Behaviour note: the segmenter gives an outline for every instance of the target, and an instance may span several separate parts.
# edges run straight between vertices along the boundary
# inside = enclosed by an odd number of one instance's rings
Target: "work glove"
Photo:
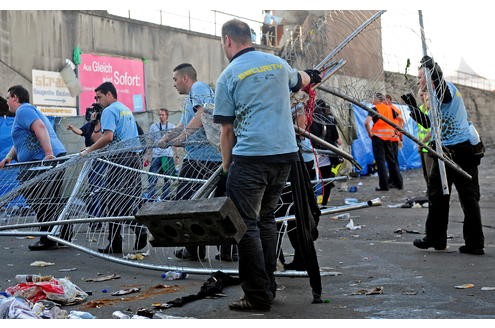
[[[414,108],[418,108],[417,103],[415,99],[415,98],[412,93],[408,93],[403,95],[402,94],[401,98],[404,102],[406,104]]]
[[[434,62],[432,58],[428,56],[424,56],[421,60],[420,63],[420,67],[425,67],[429,69],[431,74],[432,81],[436,87],[440,86],[443,80],[443,72],[438,63]]]
[[[220,177],[217,183],[217,185],[214,197],[219,197],[226,196],[227,184],[228,172],[223,171],[220,173]]]
[[[308,69],[303,71],[308,74],[310,78],[310,83],[315,84],[320,83],[321,81],[320,71],[313,69]]]

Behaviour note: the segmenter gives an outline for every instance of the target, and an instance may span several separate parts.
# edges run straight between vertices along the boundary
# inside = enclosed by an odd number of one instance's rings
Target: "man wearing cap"
[[[390,187],[401,189],[403,188],[403,180],[400,171],[398,159],[398,149],[400,140],[400,136],[396,129],[381,119],[376,115],[372,113],[365,119],[364,125],[372,142],[373,153],[377,167],[379,182],[379,187],[375,188],[376,191],[388,191]],[[385,97],[382,93],[376,93],[373,100],[374,110],[380,115],[401,126],[403,121],[400,111],[394,106],[389,105]]]

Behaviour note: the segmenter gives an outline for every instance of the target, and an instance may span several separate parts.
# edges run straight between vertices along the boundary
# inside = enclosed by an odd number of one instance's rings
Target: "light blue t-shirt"
[[[214,120],[218,123],[233,122],[235,135],[237,140],[232,152],[234,156],[269,156],[294,153],[298,151],[290,106],[290,95],[289,88],[297,85],[299,77],[297,71],[289,66],[285,60],[273,55],[248,49],[248,50],[234,58],[220,76],[217,82],[215,101]]]
[[[214,104],[214,92],[205,82],[196,81],[192,86],[190,91],[185,100],[182,116],[180,122],[185,127],[188,125],[195,115],[195,107],[200,106],[205,107],[210,104]],[[200,128],[190,136],[188,136],[187,142],[188,144],[185,148],[186,152],[185,159],[194,160],[198,160],[220,162],[221,160],[221,156],[217,148],[209,144],[205,133],[204,128]]]
[[[441,104],[441,120],[442,122],[441,127],[442,141],[443,145],[448,146],[458,144],[469,140],[470,136],[469,124],[467,116],[467,112],[461,95],[457,88],[450,82],[446,82],[452,97],[452,102],[445,104]]]
[[[175,124],[168,122],[163,125],[160,121],[155,123],[151,124],[149,129],[149,133],[154,142],[157,143],[167,131],[175,128]],[[173,152],[172,145],[164,149],[157,147],[153,148],[152,153],[152,158],[169,157],[173,157]]]
[[[58,138],[51,124],[45,115],[39,111],[36,107],[28,103],[23,103],[16,111],[11,134],[13,142],[17,155],[17,160],[21,162],[37,160],[41,160],[46,156],[35,134],[31,129],[31,125],[38,119],[42,121],[48,132],[54,156],[58,156],[61,154],[66,152],[66,149]]]
[[[138,132],[135,119],[130,109],[120,102],[116,101],[111,104],[104,109],[101,116],[101,127],[102,131],[108,130],[113,132],[114,135],[112,143],[120,142],[125,140],[134,139],[136,142],[127,146],[131,147],[135,146],[139,148],[140,144],[138,138]]]

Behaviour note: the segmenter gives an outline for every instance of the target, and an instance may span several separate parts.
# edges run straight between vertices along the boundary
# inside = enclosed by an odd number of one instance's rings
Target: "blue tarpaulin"
[[[13,126],[14,117],[10,117],[6,116],[4,117],[0,117],[0,158],[4,158],[5,157],[12,146],[11,132],[12,124]]]
[[[357,127],[357,134],[358,138],[352,143],[352,154],[362,167],[361,175],[368,175],[368,166],[374,164],[374,159],[371,141],[364,126],[364,121],[369,112],[353,104],[353,111],[355,116]],[[421,162],[418,150],[418,145],[408,138],[409,137],[404,136],[403,141],[403,147],[398,151],[400,170],[415,169],[421,167]],[[409,110],[408,106],[395,104],[402,112],[403,117],[405,121],[404,129],[412,135],[417,137],[417,126],[415,121],[410,118],[409,114]],[[366,106],[371,108],[372,104],[363,104]]]

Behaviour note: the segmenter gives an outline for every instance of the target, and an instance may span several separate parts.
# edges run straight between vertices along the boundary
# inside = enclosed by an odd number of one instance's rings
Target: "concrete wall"
[[[172,71],[175,66],[184,62],[189,62],[196,68],[199,80],[213,84],[228,62],[223,53],[219,37],[124,18],[107,14],[105,11],[0,11],[0,73],[2,77],[0,81],[0,89],[4,94],[11,85],[20,84],[31,90],[31,69],[58,71],[62,69],[66,58],[72,59],[73,48],[79,46],[83,53],[89,53],[145,59],[145,72],[148,113],[135,115],[146,132],[152,122],[158,120],[158,108],[165,107],[172,111],[170,120],[177,123],[184,97],[179,95],[173,86]],[[65,126],[70,122],[80,127],[85,121],[81,118],[62,118],[57,125],[57,131],[67,146],[69,152],[77,151],[83,144],[82,139],[65,130]]]
[[[469,119],[473,122],[486,145],[493,145],[495,142],[495,117],[492,113],[495,107],[495,92],[478,89],[461,85],[456,85],[461,93],[468,112]],[[407,75],[407,79],[403,74],[397,73],[386,72],[385,76],[386,92],[390,94],[396,102],[402,103],[400,96],[405,93],[410,92],[414,93],[417,92],[416,83],[417,79],[415,76]]]
[[[178,121],[184,97],[179,95],[173,87],[172,71],[175,66],[184,62],[189,62],[198,70],[198,80],[213,84],[228,62],[223,53],[219,37],[184,30],[110,15],[103,11],[0,11],[0,91],[4,95],[9,86],[19,83],[31,90],[31,69],[61,71],[66,58],[72,58],[73,48],[79,46],[84,53],[129,57],[145,59],[145,73],[148,111],[134,115],[146,132],[151,123],[158,120],[157,108],[166,107],[172,111],[171,120],[174,124]],[[494,98],[493,93],[466,87],[460,87],[472,118],[486,143],[491,145],[495,140],[495,136],[492,127],[495,119],[489,114]],[[83,145],[83,139],[64,128],[70,123],[80,126],[84,123],[83,117],[61,118],[57,123],[57,132],[70,153],[78,151]],[[402,74],[385,73],[387,91],[399,100],[402,93],[413,89],[416,80],[411,75],[406,82]],[[342,56],[352,61],[346,65],[354,69],[361,64],[381,68],[381,53],[377,49],[378,57],[371,61],[359,52]],[[372,41],[368,42],[379,49],[381,42],[378,27],[367,32]],[[355,45],[362,46],[367,42],[357,40]],[[331,44],[337,44],[342,38],[338,38]],[[363,76],[360,74],[348,74],[352,76]],[[377,79],[374,74],[373,80],[375,84]],[[272,49],[263,48],[264,52]],[[362,72],[368,73],[363,67]]]

